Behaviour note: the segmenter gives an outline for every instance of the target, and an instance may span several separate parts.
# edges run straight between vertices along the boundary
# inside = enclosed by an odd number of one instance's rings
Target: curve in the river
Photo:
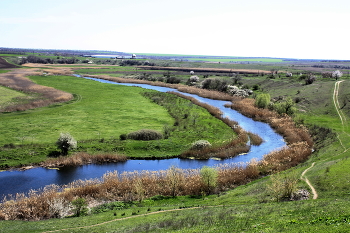
[[[64,185],[79,179],[89,179],[102,177],[106,172],[116,170],[120,173],[125,171],[146,170],[165,170],[174,165],[182,169],[197,168],[204,166],[214,166],[226,163],[245,163],[254,158],[258,160],[262,159],[263,155],[267,154],[276,149],[286,146],[282,136],[278,134],[266,123],[258,122],[246,117],[234,110],[224,107],[227,101],[216,100],[200,97],[196,95],[181,92],[181,93],[195,98],[202,102],[209,104],[218,108],[222,111],[224,116],[236,121],[243,129],[259,135],[265,141],[259,146],[251,146],[250,152],[236,157],[224,160],[193,160],[173,158],[174,159],[154,160],[130,160],[120,163],[114,163],[99,165],[86,165],[61,169],[48,169],[40,167],[23,171],[10,171],[0,172],[0,197],[4,195],[24,192],[25,193],[32,189],[38,189],[50,184]],[[178,90],[165,87],[153,86],[145,84],[121,83],[112,82],[107,80],[85,77],[85,78],[100,82],[120,85],[133,86],[160,91],[162,92],[173,91],[179,92]]]

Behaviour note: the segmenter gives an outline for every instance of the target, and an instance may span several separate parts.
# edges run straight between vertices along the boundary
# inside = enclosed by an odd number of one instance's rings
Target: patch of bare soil
[[[11,68],[18,68],[20,67],[9,63],[4,59],[0,57],[0,69]]]

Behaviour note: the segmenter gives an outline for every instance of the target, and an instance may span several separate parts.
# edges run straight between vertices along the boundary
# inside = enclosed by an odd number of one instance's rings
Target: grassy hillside
[[[350,176],[348,171],[350,164],[350,131],[347,119],[350,115],[348,94],[350,90],[350,83],[347,79],[340,83],[339,94],[334,96],[335,80],[325,80],[319,79],[311,85],[307,85],[295,78],[288,78],[266,79],[266,77],[246,77],[241,80],[242,84],[250,86],[259,85],[259,90],[270,93],[272,99],[292,97],[295,101],[299,110],[298,116],[309,128],[314,137],[316,145],[314,153],[308,161],[278,175],[282,180],[291,177],[299,178],[295,189],[307,189],[310,193],[308,200],[292,201],[285,200],[278,202],[273,198],[277,188],[273,188],[274,180],[269,176],[225,192],[209,196],[155,197],[142,201],[129,203],[121,208],[107,205],[95,211],[99,213],[77,218],[54,219],[37,222],[9,221],[2,221],[0,230],[11,232],[42,232],[62,229],[62,232],[205,232],[348,232],[350,221]],[[311,186],[307,184],[306,180],[310,181],[317,193],[312,192]],[[341,121],[339,114],[346,117]]]

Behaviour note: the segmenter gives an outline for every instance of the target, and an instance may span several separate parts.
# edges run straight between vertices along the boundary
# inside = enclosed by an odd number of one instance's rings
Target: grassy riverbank
[[[0,145],[4,145],[0,151],[1,159],[1,165],[4,167],[41,162],[49,155],[56,155],[55,143],[61,132],[69,132],[78,142],[77,151],[82,151],[90,153],[98,153],[103,152],[124,154],[131,157],[144,157],[161,158],[177,156],[189,147],[194,141],[203,139],[209,141],[214,145],[219,145],[235,136],[232,129],[219,120],[212,116],[204,109],[193,104],[188,100],[177,97],[169,98],[169,108],[177,109],[178,119],[176,123],[173,117],[169,115],[168,110],[158,105],[142,95],[146,90],[139,88],[106,84],[69,76],[31,76],[30,78],[37,83],[45,86],[49,86],[74,94],[75,98],[70,102],[57,104],[46,107],[21,112],[5,113],[0,115],[2,123],[0,129],[2,133],[0,137]],[[143,129],[153,129],[162,133],[166,127],[170,136],[166,139],[151,141],[120,140],[120,135]],[[173,96],[167,93],[162,96]]]

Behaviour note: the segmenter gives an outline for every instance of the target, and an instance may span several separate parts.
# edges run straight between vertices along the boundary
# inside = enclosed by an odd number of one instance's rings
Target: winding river
[[[120,173],[125,171],[158,170],[165,170],[174,165],[182,169],[195,168],[200,168],[203,166],[214,166],[229,163],[244,163],[249,161],[254,158],[258,160],[262,159],[263,155],[286,145],[282,136],[276,133],[268,124],[260,122],[254,121],[231,109],[224,107],[227,101],[214,100],[187,93],[181,93],[195,98],[202,102],[209,104],[218,108],[222,111],[224,116],[236,121],[243,129],[259,135],[265,141],[259,146],[252,146],[249,153],[240,155],[226,160],[195,160],[172,158],[174,159],[154,160],[130,160],[120,163],[114,163],[98,165],[84,165],[82,166],[57,169],[48,169],[40,167],[22,171],[15,170],[0,172],[0,197],[8,194],[25,193],[32,189],[40,189],[47,185],[52,184],[63,185],[79,179],[83,180],[102,177],[106,172],[116,170]],[[143,88],[156,90],[161,92],[174,91],[179,92],[178,90],[165,87],[153,86],[145,84],[119,83],[100,79],[84,77],[84,78],[105,83],[131,86],[135,86]]]

